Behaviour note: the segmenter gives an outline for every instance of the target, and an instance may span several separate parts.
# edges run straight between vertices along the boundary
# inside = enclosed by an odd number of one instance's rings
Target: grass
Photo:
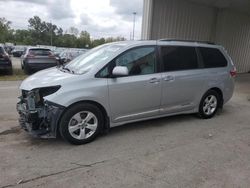
[[[13,74],[11,75],[6,75],[2,73],[0,73],[0,81],[12,81],[23,80],[27,77],[29,76],[27,75],[26,75],[22,69],[13,69]]]

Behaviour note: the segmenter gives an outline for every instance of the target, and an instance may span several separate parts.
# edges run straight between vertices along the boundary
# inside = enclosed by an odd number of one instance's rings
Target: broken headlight
[[[34,100],[37,105],[42,105],[44,101],[43,97],[50,95],[56,92],[60,89],[61,86],[52,86],[48,87],[45,87],[33,89]]]
[[[56,92],[60,89],[61,86],[49,86],[51,87],[47,87],[39,88],[39,93],[41,98],[52,94]]]

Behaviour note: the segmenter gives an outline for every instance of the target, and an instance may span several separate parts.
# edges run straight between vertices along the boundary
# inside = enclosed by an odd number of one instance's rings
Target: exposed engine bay
[[[19,98],[21,99],[17,104],[17,110],[20,116],[19,121],[21,127],[25,130],[31,134],[36,137],[49,138],[55,138],[57,134],[57,127],[60,117],[62,113],[65,108],[62,106],[48,101],[43,98],[46,96],[54,93],[61,88],[58,86],[53,86],[51,87],[37,88],[30,91],[22,90],[22,94]]]

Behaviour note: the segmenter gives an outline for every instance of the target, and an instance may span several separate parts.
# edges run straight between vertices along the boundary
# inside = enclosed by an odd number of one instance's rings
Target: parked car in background
[[[93,49],[75,59],[64,66],[53,68],[36,73],[23,81],[20,87],[22,91],[21,101],[16,105],[20,116],[20,123],[21,127],[35,136],[55,138],[59,132],[63,138],[73,144],[82,144],[92,141],[101,132],[115,126],[137,121],[180,114],[197,113],[200,117],[205,119],[212,118],[221,107],[232,98],[234,87],[234,78],[236,74],[236,70],[230,57],[222,46],[201,42],[192,42],[168,40],[161,40],[157,41],[129,41],[106,44]]]
[[[57,47],[57,48],[53,50],[54,55],[59,58],[59,56],[62,52],[66,50],[66,48],[61,47]]]
[[[59,56],[59,60],[61,64],[64,64],[69,62],[75,58],[86,52],[87,50],[76,49],[72,50],[72,49],[70,50],[66,50],[60,53]]]
[[[5,51],[4,46],[0,46],[0,70],[3,71],[5,72],[3,73],[12,74],[12,63],[10,58],[7,52]]]
[[[22,57],[21,64],[22,69],[24,69],[25,73],[29,74],[35,71],[36,71],[52,67],[58,65],[58,62],[55,56],[50,49],[37,47],[31,47],[27,48]]]
[[[11,55],[11,53],[14,48],[14,44],[12,43],[5,43],[4,46],[6,52],[10,55]]]
[[[15,57],[21,57],[23,54],[26,48],[25,46],[15,46],[13,50],[12,51],[12,55]]]

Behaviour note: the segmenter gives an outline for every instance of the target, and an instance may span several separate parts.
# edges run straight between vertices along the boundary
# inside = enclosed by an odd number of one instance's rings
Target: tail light
[[[48,57],[53,58],[55,58],[55,56],[51,51],[48,56]]]
[[[9,55],[7,53],[5,54],[6,53],[2,54],[2,56],[5,60],[9,60]]]
[[[233,70],[230,71],[231,78],[232,77],[236,77],[237,71],[235,67],[234,66]]]
[[[36,56],[32,53],[30,51],[27,55],[27,58],[32,58]]]

